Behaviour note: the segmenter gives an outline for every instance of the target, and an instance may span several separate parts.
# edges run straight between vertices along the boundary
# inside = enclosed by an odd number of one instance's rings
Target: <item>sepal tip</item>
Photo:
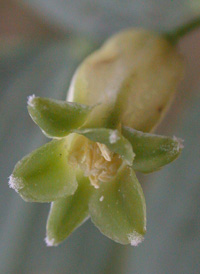
[[[173,139],[176,143],[177,141],[177,152],[181,151],[184,147],[184,143],[183,145],[184,140],[180,138],[178,138],[175,136],[173,136]]]
[[[23,183],[22,179],[14,177],[13,174],[9,176],[8,179],[9,179],[8,183],[9,187],[13,189],[18,193],[20,189],[22,189],[24,187],[24,183]]]
[[[58,246],[58,243],[55,243],[55,239],[53,238],[49,239],[47,235],[44,240],[46,244],[47,247],[54,247]]]
[[[128,236],[128,240],[130,241],[131,246],[137,246],[144,241],[144,237],[140,234],[135,231],[134,232],[129,234]]]
[[[36,97],[35,94],[31,94],[33,95],[28,96],[27,101],[28,106],[33,107],[34,107],[34,105],[33,101]]]

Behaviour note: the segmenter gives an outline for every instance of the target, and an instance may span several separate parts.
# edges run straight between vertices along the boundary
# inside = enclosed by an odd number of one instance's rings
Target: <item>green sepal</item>
[[[25,201],[36,202],[50,202],[67,195],[72,195],[75,191],[77,187],[77,183],[75,174],[74,170],[68,164],[67,157],[68,159],[68,147],[67,138],[64,138],[60,140],[54,140],[50,142],[29,154],[16,164],[13,173],[10,177],[9,185],[18,192]]]
[[[43,98],[32,96],[30,96],[28,100],[28,110],[30,115],[33,120],[42,130],[44,134],[48,137],[64,137],[68,135],[72,129],[76,129],[83,125],[91,111],[92,111],[93,107],[80,104],[73,102],[68,102],[59,100],[55,100],[47,98]]]
[[[133,151],[132,147],[128,140],[121,135],[118,130],[114,130],[103,128],[92,128],[90,129],[86,129],[74,130],[73,132],[80,134],[91,140],[95,142],[98,142],[102,144],[105,144],[109,150],[120,155],[124,161],[125,160],[131,166],[135,155]]]
[[[146,231],[146,208],[145,201],[142,189],[133,171],[130,167],[126,166],[120,170],[115,178],[111,182],[102,183],[98,189],[93,194],[89,204],[89,209],[92,221],[99,230],[105,235],[115,241],[119,243],[124,244],[138,245],[143,239],[144,235]]]
[[[78,187],[74,195],[62,198],[52,203],[47,223],[47,233],[46,242],[48,246],[55,246],[64,240],[89,217],[88,203],[94,188],[91,186],[88,178],[79,175],[77,179],[78,183]]]
[[[175,137],[171,138],[170,137],[162,136],[146,133],[139,131],[126,127],[122,127],[122,134],[129,140],[136,155],[132,166],[134,170],[139,171],[144,173],[148,173],[156,171],[163,167],[163,166],[168,164],[174,160],[179,156],[181,152],[183,147],[182,140]]]

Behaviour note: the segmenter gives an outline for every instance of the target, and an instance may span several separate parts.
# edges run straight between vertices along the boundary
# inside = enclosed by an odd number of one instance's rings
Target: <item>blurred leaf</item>
[[[181,0],[177,1],[155,0],[140,0],[136,1],[124,0],[118,0],[117,4],[112,0],[101,0],[96,1],[90,0],[75,1],[71,0],[66,1],[60,0],[22,0],[26,5],[28,4],[35,10],[39,10],[45,20],[50,23],[60,27],[65,31],[71,30],[77,33],[83,34],[97,41],[101,41],[115,32],[132,26],[143,27],[156,30],[163,31],[171,30],[172,28],[181,24],[193,18],[196,11],[193,7],[198,0]]]

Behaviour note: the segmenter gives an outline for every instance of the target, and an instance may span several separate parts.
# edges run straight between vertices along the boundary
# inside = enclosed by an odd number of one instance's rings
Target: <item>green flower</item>
[[[143,192],[134,171],[146,173],[156,171],[177,158],[183,147],[180,139],[161,136],[148,133],[159,121],[171,100],[173,92],[182,75],[181,60],[173,47],[162,38],[144,31],[128,31],[120,34],[111,39],[98,51],[85,60],[76,73],[70,87],[70,102],[30,96],[28,102],[28,111],[33,120],[47,137],[54,138],[51,142],[34,151],[17,163],[9,181],[9,185],[16,190],[25,201],[34,202],[52,202],[47,224],[47,245],[57,245],[65,239],[90,216],[95,225],[103,234],[117,242],[123,244],[137,245],[143,240],[146,229],[146,207]]]
[[[30,97],[28,103],[28,109],[32,118],[47,136],[50,136],[55,139],[22,159],[16,166],[9,182],[10,186],[16,190],[26,202],[53,202],[48,219],[47,228],[47,244],[56,245],[62,241],[89,216],[102,233],[119,243],[136,245],[141,242],[146,231],[146,212],[145,201],[142,189],[135,175],[134,170],[140,171],[145,173],[157,170],[175,159],[180,154],[182,146],[180,140],[141,132],[122,126],[121,131],[105,128],[85,128],[84,124],[93,108],[84,105],[36,97]]]

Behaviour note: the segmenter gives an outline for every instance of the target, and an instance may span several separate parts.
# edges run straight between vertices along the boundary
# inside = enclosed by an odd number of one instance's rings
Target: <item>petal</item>
[[[182,140],[175,137],[173,138],[145,133],[127,127],[123,127],[122,130],[123,135],[127,138],[132,145],[132,147],[136,155],[133,164],[133,168],[138,171],[145,173],[153,172],[160,169],[160,168],[176,159],[181,153],[183,147]]]
[[[89,217],[88,203],[92,193],[94,189],[90,184],[88,178],[82,176],[78,178],[78,187],[74,195],[62,198],[52,203],[50,212],[48,217],[47,226],[47,233],[46,242],[48,246],[53,246],[57,245],[64,240],[78,227]]]
[[[85,129],[75,130],[74,132],[82,135],[95,142],[98,142],[106,145],[111,151],[116,153],[120,155],[124,160],[126,160],[129,165],[132,165],[133,160],[135,155],[132,149],[132,147],[128,140],[121,135],[118,131],[119,130],[114,130],[103,128],[93,128],[91,129]]]
[[[62,137],[67,136],[70,132],[70,130],[78,128],[85,122],[90,112],[92,111],[93,107],[70,102],[56,100],[45,98],[35,97],[34,95],[29,97],[28,102],[28,110],[30,115],[33,120],[42,130],[47,137]]]
[[[61,140],[54,140],[50,142],[29,154],[16,164],[13,173],[10,177],[9,185],[17,191],[25,201],[42,202],[50,202],[67,195],[72,195],[75,191],[77,187],[77,184],[74,171],[67,163],[68,151],[67,140],[66,138]]]
[[[124,168],[120,170],[117,176],[112,182],[102,183],[99,189],[95,190],[95,192],[92,196],[91,200],[89,204],[90,215],[93,222],[99,229],[105,235],[115,241],[122,244],[130,244],[135,246],[141,242],[146,231],[146,210],[145,201],[142,189],[133,171],[130,167],[125,166]]]

